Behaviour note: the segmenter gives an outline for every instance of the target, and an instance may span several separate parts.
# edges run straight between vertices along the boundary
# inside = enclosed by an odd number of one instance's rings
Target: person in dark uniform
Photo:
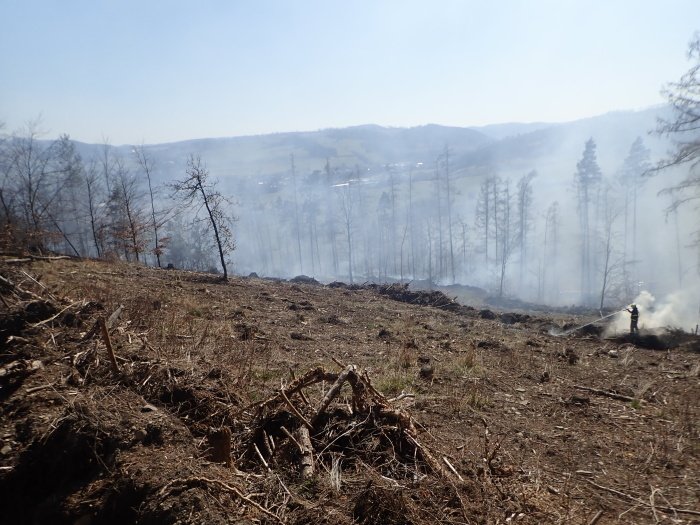
[[[638,326],[639,312],[636,304],[631,304],[629,308],[625,309],[631,314],[630,327],[630,333],[633,334],[638,333]]]

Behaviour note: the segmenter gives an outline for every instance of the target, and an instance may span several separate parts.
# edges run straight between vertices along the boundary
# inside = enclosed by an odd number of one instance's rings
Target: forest
[[[433,125],[410,128],[383,128],[374,126],[149,145],[112,146],[107,139],[101,144],[77,143],[65,133],[55,140],[44,140],[39,118],[0,138],[1,243],[7,250],[49,251],[79,257],[119,259],[155,266],[221,272],[284,278],[303,273],[323,281],[420,283],[425,287],[459,284],[479,287],[492,296],[553,305],[577,304],[602,308],[631,302],[643,290],[666,295],[698,280],[697,190],[698,63],[681,78],[667,88],[668,105],[635,112],[619,112],[559,125],[505,125],[476,128],[451,128]],[[690,45],[690,57],[698,60],[698,40]]]

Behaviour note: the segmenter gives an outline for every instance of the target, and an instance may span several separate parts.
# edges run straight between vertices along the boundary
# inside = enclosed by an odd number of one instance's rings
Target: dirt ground
[[[401,286],[354,286],[232,277],[226,284],[209,275],[93,261],[62,260],[17,262],[8,257],[0,260],[0,499],[4,523],[30,524],[204,523],[513,524],[700,523],[700,344],[697,337],[679,333],[603,339],[595,329],[558,337],[552,334],[588,320],[582,317],[477,309],[459,305],[439,292],[413,292]]]

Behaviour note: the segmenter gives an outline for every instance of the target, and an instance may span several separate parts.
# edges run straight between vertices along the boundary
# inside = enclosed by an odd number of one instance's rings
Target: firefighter
[[[633,334],[638,333],[638,326],[639,312],[636,304],[631,304],[629,308],[625,309],[631,314],[630,325],[630,333]]]

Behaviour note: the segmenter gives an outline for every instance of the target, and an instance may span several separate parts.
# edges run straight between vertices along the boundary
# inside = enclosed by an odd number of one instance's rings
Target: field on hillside
[[[700,523],[700,344],[698,337],[677,333],[605,340],[594,330],[556,338],[553,328],[582,324],[589,319],[482,310],[457,305],[439,292],[413,292],[400,286],[356,286],[234,278],[225,283],[210,275],[105,262],[70,260],[13,260],[0,259],[0,503],[6,523],[98,524],[155,523],[500,524]]]

